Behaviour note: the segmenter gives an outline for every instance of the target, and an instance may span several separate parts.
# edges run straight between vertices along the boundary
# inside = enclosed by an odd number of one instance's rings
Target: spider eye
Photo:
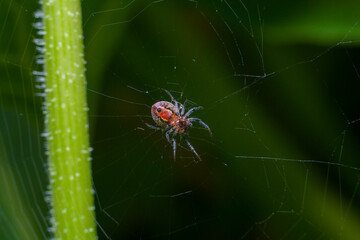
[[[159,113],[163,110],[161,108],[157,108],[157,112]]]

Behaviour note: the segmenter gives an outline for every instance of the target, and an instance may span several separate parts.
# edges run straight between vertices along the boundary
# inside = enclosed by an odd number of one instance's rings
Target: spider
[[[173,150],[174,162],[176,157],[176,142],[175,138],[176,134],[180,134],[189,147],[199,160],[201,161],[200,157],[191,144],[184,136],[183,134],[187,132],[192,126],[192,122],[197,122],[206,128],[212,137],[212,133],[209,127],[201,120],[197,118],[188,118],[194,111],[203,109],[203,106],[194,107],[189,110],[185,113],[185,109],[186,101],[182,104],[175,100],[169,91],[161,88],[161,90],[170,96],[172,102],[165,101],[161,101],[157,102],[152,106],[151,111],[152,117],[155,122],[159,127],[157,127],[147,124],[147,126],[153,129],[166,131],[165,135],[168,142],[172,144]],[[170,137],[171,133],[173,135]]]

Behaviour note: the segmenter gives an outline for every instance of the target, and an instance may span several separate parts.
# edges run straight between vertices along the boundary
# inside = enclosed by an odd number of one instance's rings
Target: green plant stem
[[[80,0],[44,0],[43,5],[44,22],[46,34],[44,38],[45,42],[46,106],[46,119],[51,195],[51,201],[53,220],[53,225],[56,239],[96,239],[96,229],[92,186],[87,113],[88,109],[86,101],[86,83],[84,71],[83,37],[82,30]]]

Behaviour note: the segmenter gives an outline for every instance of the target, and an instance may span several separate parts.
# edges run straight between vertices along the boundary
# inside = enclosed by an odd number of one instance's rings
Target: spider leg
[[[161,88],[159,88],[170,96],[172,102],[173,101],[175,104],[175,108],[178,109],[178,103],[168,90]]]
[[[173,146],[173,150],[174,162],[176,159],[176,141],[174,137],[172,139]]]
[[[184,115],[185,111],[185,107],[188,100],[185,100],[183,105],[181,104],[179,111],[180,111],[182,116]]]
[[[184,116],[185,117],[191,116],[189,115],[192,114],[194,111],[203,109],[203,107],[201,106],[197,107],[195,107],[190,109]]]
[[[208,130],[210,134],[210,136],[212,136],[212,132],[208,125],[207,125],[201,120],[197,118],[189,118],[190,122],[198,122],[200,124]]]
[[[200,157],[197,152],[196,152],[194,148],[189,141],[185,138],[183,138],[189,147],[192,151],[197,157],[200,161],[202,161]]]
[[[173,126],[172,128],[167,131],[166,131],[165,135],[168,142],[170,143],[170,135],[175,129]]]
[[[165,89],[161,88],[160,89],[169,95],[172,101],[176,101],[169,91]]]
[[[154,130],[159,130],[162,128],[154,126],[147,123],[144,124],[148,125],[146,126]]]
[[[185,110],[184,111],[185,107],[184,105],[180,103],[179,111],[180,115],[183,115]]]

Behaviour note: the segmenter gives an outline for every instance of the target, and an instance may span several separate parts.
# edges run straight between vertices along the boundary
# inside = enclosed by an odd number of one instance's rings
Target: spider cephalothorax
[[[192,127],[192,123],[191,122],[188,118],[182,117],[180,117],[178,121],[174,126],[176,128],[175,130],[179,133],[185,133],[188,129]]]
[[[173,103],[166,101],[161,101],[157,102],[152,106],[151,110],[152,116],[157,125],[166,131],[166,138],[169,142],[173,144],[173,148],[174,158],[175,160],[176,148],[176,142],[175,138],[174,138],[176,134],[182,134],[187,133],[188,129],[192,127],[192,122],[197,122],[204,126],[211,134],[210,128],[203,122],[197,118],[188,118],[194,111],[202,109],[202,106],[191,108],[185,115],[185,104],[178,103],[168,91],[164,89],[161,90],[165,91],[169,95]],[[201,160],[201,159],[193,147],[187,139],[184,136],[183,138],[187,144],[197,157]],[[149,125],[150,127],[155,129],[159,129],[159,128]],[[170,138],[170,133],[172,135]]]

